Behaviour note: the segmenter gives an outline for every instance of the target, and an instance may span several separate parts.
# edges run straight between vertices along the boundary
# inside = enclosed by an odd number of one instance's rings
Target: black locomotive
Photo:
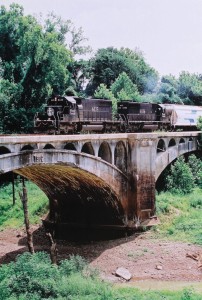
[[[134,132],[151,131],[161,129],[167,130],[178,129],[196,129],[197,120],[199,116],[202,116],[202,107],[183,105],[145,103],[141,103],[132,101],[120,101],[117,105],[117,115],[112,115],[112,101],[103,99],[83,99],[71,96],[55,96],[48,99],[47,104],[43,113],[36,113],[34,120],[34,132],[37,133],[64,134],[73,134],[83,132]]]

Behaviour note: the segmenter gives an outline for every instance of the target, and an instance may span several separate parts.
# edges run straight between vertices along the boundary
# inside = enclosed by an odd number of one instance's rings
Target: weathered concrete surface
[[[155,182],[163,170],[177,157],[185,153],[190,153],[197,150],[197,141],[200,132],[159,132],[161,133],[101,134],[65,136],[47,136],[43,135],[23,136],[0,136],[0,172],[4,173],[12,170],[36,182],[48,196],[50,200],[50,219],[57,218],[58,222],[74,221],[79,222],[97,222],[97,224],[130,224],[144,219],[155,213]],[[59,211],[54,206],[57,201]]]

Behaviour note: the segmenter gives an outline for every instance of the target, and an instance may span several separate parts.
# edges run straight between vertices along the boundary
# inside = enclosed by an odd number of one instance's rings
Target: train
[[[142,103],[128,100],[119,101],[117,104],[117,111],[114,115],[112,108],[112,101],[108,99],[85,99],[73,96],[65,96],[55,95],[47,99],[47,103],[42,113],[37,112],[34,117],[34,133],[59,134],[68,134],[89,133],[133,132],[145,132],[157,130],[173,131],[178,130],[196,130],[198,117],[202,115],[202,107],[198,106],[173,104]]]

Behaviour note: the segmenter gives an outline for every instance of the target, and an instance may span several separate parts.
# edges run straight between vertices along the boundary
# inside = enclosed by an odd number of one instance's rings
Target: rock
[[[123,267],[119,267],[116,271],[116,273],[115,271],[116,276],[122,277],[124,279],[128,281],[130,280],[132,276],[130,272],[125,268]]]
[[[22,232],[18,232],[16,236],[17,238],[18,236],[18,238],[23,236],[23,233]]]
[[[164,268],[160,265],[157,265],[156,268],[158,270],[162,270]]]

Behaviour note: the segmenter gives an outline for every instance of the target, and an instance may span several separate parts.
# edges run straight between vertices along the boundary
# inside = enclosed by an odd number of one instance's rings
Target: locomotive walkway
[[[67,135],[58,136],[50,135],[22,135],[0,136],[0,174],[12,171],[25,177],[37,184],[49,198],[50,206],[49,220],[62,226],[71,223],[90,226],[95,225],[99,226],[106,225],[134,225],[137,220],[143,220],[155,214],[155,184],[162,171],[174,160],[180,155],[196,151],[198,147],[198,140],[200,132],[161,132],[159,133],[135,133],[113,134]]]

